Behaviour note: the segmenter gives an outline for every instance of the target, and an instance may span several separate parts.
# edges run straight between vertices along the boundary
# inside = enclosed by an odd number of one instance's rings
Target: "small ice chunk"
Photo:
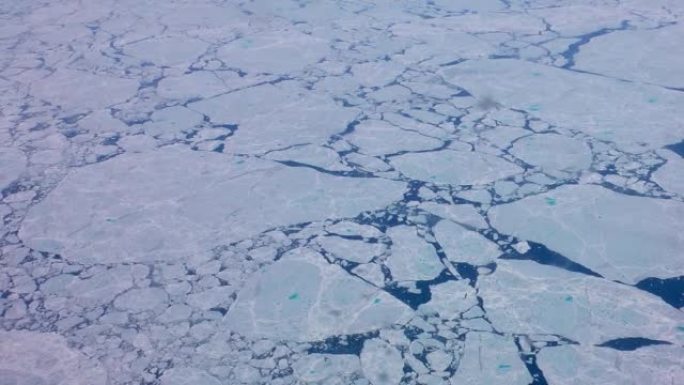
[[[465,350],[457,372],[451,377],[451,382],[455,384],[497,384],[526,385],[532,383],[532,379],[518,353],[515,343],[512,338],[489,333],[471,332],[466,336]]]
[[[461,226],[453,222],[446,220],[441,220],[433,229],[436,238],[442,247],[449,260],[456,262],[465,262],[474,265],[484,265],[493,261],[501,255],[501,251],[497,245],[480,234],[474,231],[468,230]]]
[[[474,289],[468,284],[466,280],[461,280],[457,281],[450,281],[437,285],[431,286],[431,297],[430,301],[420,306],[419,311],[426,313],[437,313],[441,319],[449,320],[459,318],[461,314],[472,308],[478,304],[477,294]]]
[[[513,245],[513,248],[521,254],[524,254],[531,249],[528,242],[524,241],[521,241]]]
[[[450,366],[453,361],[453,354],[448,353],[442,350],[437,350],[427,354],[426,357],[430,367],[434,371],[441,372],[446,370]]]
[[[360,356],[363,373],[372,385],[399,385],[403,376],[403,372],[404,362],[400,353],[397,349],[380,339],[372,339],[365,342]]]
[[[395,281],[410,281],[429,280],[438,276],[444,268],[433,246],[417,235],[415,229],[407,226],[400,226],[389,229],[387,233],[392,238],[391,254],[386,264],[391,271],[392,277]]]

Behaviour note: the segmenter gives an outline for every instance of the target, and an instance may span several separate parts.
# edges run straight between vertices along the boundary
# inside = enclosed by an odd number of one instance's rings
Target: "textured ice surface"
[[[673,271],[684,270],[684,260],[681,256],[684,244],[684,203],[673,200],[664,200],[624,195],[598,186],[566,186],[535,196],[493,208],[489,213],[493,226],[503,233],[510,234],[523,239],[538,242],[605,277],[628,283],[635,283],[647,277],[670,277]]]
[[[22,152],[14,148],[0,148],[0,190],[1,190],[7,187],[13,182],[25,171],[26,165],[26,157]]]
[[[662,146],[682,139],[679,130],[674,128],[683,126],[684,121],[679,111],[684,102],[684,93],[646,84],[624,82],[579,72],[574,72],[520,60],[503,59],[493,60],[468,61],[444,70],[445,79],[466,89],[477,98],[489,97],[506,107],[529,111],[529,115],[565,128],[579,130],[600,139],[614,142],[625,151],[644,151]],[[648,122],[648,130],[644,130],[642,124]]]
[[[674,309],[655,296],[626,285],[615,284],[599,278],[579,275],[551,267],[543,266],[529,262],[503,262],[498,265],[496,274],[482,279],[479,286],[481,295],[487,299],[485,304],[489,319],[497,329],[504,331],[561,336],[582,344],[595,344],[625,336],[638,336],[652,339],[669,341],[681,338],[681,332],[678,328],[682,320],[681,311]]]
[[[665,153],[666,163],[660,167],[654,172],[652,177],[653,181],[657,183],[664,189],[672,193],[679,194],[680,196],[684,196],[684,174],[681,169],[684,169],[684,159],[676,154],[670,153]]]
[[[467,335],[464,356],[455,375],[451,378],[451,382],[456,384],[463,383],[483,385],[488,384],[510,384],[523,385],[532,383],[532,379],[520,358],[514,342],[511,338],[488,333],[480,333],[474,332]]]
[[[27,244],[40,250],[63,253],[69,259],[100,262],[173,260],[205,252],[215,246],[244,238],[275,227],[337,216],[346,217],[363,210],[377,208],[400,198],[404,185],[395,182],[369,178],[359,179],[329,176],[304,168],[288,168],[272,162],[229,157],[211,153],[194,152],[177,147],[138,154],[120,156],[110,161],[84,167],[73,172],[43,201],[30,210],[21,227],[20,236]]]
[[[474,265],[484,265],[493,261],[502,254],[497,245],[478,233],[467,229],[448,220],[438,222],[434,229],[436,239],[442,247],[449,260],[456,262],[465,262]]]
[[[681,364],[681,359],[684,350],[681,346],[657,346],[645,348],[634,351],[624,352],[598,347],[582,347],[566,345],[543,350],[538,356],[539,364],[545,368],[544,372],[549,382],[560,385],[582,383],[616,383],[634,385],[647,383],[660,384],[675,384],[684,377],[684,369]]]
[[[585,71],[608,75],[612,77],[660,85],[672,88],[684,88],[684,47],[679,43],[684,37],[684,28],[681,24],[669,28],[646,31],[619,31],[615,33],[597,38],[578,54],[576,68]],[[640,49],[630,49],[636,46]]]
[[[440,0],[426,1],[366,0],[134,1],[130,0],[0,1],[0,385],[446,385],[681,384],[684,335],[684,27],[684,2],[677,0]]]
[[[359,147],[362,153],[370,155],[382,155],[408,151],[411,152],[415,151],[435,149],[441,146],[442,142],[436,139],[424,136],[415,132],[407,131],[383,121],[365,121],[356,126],[353,133],[346,137],[353,144]],[[403,138],[401,141],[394,140],[399,136]]]
[[[376,339],[372,339],[365,342],[360,355],[362,369],[368,380],[374,385],[399,385],[403,376],[403,369],[404,363],[400,352],[395,348],[384,341]]]
[[[324,263],[318,254],[307,250],[295,250],[261,272],[242,289],[236,302],[226,316],[226,326],[247,336],[267,337],[281,339],[304,340],[316,340],[342,334],[362,333],[405,321],[410,313],[409,309],[399,301],[381,290],[359,279],[348,275],[338,266]]]
[[[591,165],[592,159],[592,155],[588,146],[580,141],[555,134],[542,134],[528,136],[515,141],[510,153],[533,166],[539,167],[544,171],[553,174],[559,172],[565,172],[572,173],[586,169]]]
[[[434,278],[439,275],[444,268],[439,259],[433,247],[418,236],[414,229],[403,226],[393,228],[387,233],[392,239],[391,254],[387,262],[387,266],[392,274],[392,278],[397,281],[408,281],[429,280]]]
[[[104,385],[109,383],[107,373],[101,364],[78,351],[69,347],[64,337],[53,333],[43,333],[24,331],[0,331],[0,376],[2,383],[22,385],[54,384],[59,385]]]
[[[471,185],[484,184],[513,175],[520,170],[516,165],[493,155],[467,151],[455,151],[447,149],[435,152],[412,153],[401,155],[391,159],[391,163],[400,171],[411,178],[436,183],[459,185]]]
[[[312,383],[324,381],[327,383],[334,383],[334,381],[340,381],[340,376],[357,372],[360,370],[360,364],[359,357],[355,355],[337,354],[312,354],[303,357],[293,364],[294,373],[297,378],[305,383]]]

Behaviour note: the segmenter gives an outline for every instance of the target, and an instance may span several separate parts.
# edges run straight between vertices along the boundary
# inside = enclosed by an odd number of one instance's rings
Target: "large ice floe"
[[[118,262],[129,261],[176,260],[206,251],[217,245],[236,241],[272,228],[326,218],[351,216],[360,211],[378,208],[400,198],[404,187],[402,183],[373,178],[356,179],[323,175],[307,168],[289,168],[270,162],[191,151],[179,148],[169,148],[140,154],[124,155],[112,160],[75,170],[43,201],[31,210],[23,222],[19,236],[29,245],[41,250],[61,253],[78,261]]]
[[[348,275],[340,267],[323,262],[322,258],[315,252],[298,249],[287,254],[281,259],[261,272],[258,277],[252,279],[240,293],[236,302],[226,316],[226,326],[248,336],[301,340],[315,340],[343,334],[363,333],[406,321],[410,315],[410,309],[400,301],[366,282]]]
[[[684,245],[684,212],[684,204],[678,201],[636,197],[617,193],[599,186],[564,186],[545,193],[493,208],[489,214],[493,226],[502,232],[527,240],[538,242],[574,261],[608,278],[628,283],[635,283],[647,277],[668,277],[675,271],[684,270],[684,259],[680,258]]]
[[[676,0],[441,0],[425,1],[368,0],[132,1],[0,1],[0,385],[613,385],[675,385],[684,381],[684,175],[684,2]]]

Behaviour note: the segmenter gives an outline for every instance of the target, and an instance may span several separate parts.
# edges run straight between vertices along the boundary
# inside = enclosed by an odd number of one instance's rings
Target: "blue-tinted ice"
[[[440,0],[424,1],[389,0],[113,1],[26,1],[0,2],[0,384],[123,385],[458,385],[683,384],[684,376],[684,2],[677,0]]]

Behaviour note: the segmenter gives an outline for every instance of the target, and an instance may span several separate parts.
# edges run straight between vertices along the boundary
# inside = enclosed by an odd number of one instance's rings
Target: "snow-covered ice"
[[[680,201],[638,197],[620,194],[599,186],[587,185],[583,186],[564,186],[545,193],[492,208],[489,213],[492,225],[501,232],[526,240],[538,242],[608,278],[628,283],[636,283],[640,280],[649,277],[667,278],[675,271],[684,270],[684,259],[680,258],[684,243],[684,206]]]
[[[379,0],[251,0],[246,2],[130,0],[0,1],[0,385],[449,385],[678,384],[683,378],[684,317],[684,3],[676,0],[435,0],[426,2]]]

